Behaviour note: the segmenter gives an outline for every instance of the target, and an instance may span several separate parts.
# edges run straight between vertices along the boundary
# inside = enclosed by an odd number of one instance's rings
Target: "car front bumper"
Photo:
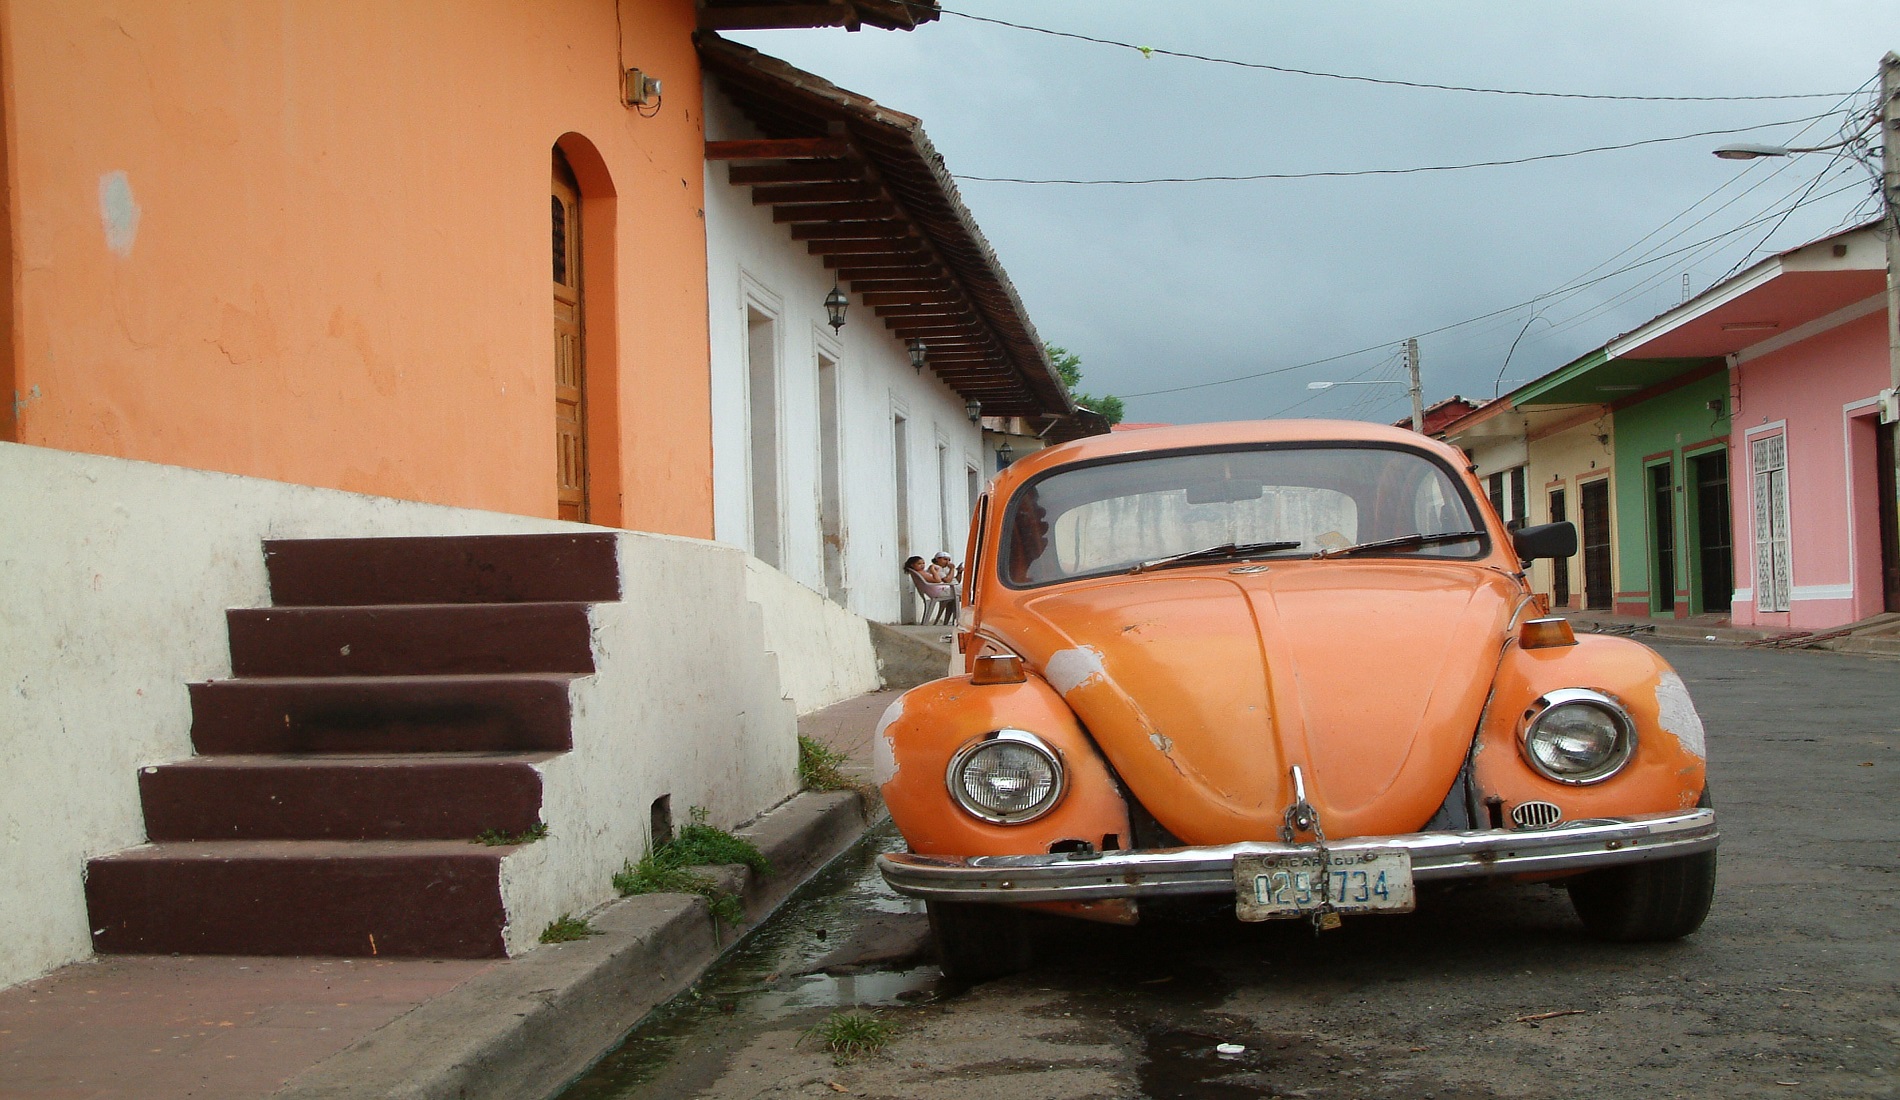
[[[1240,854],[1315,853],[1317,845],[1249,842],[1230,845],[1149,850],[960,858],[902,853],[880,855],[877,865],[888,883],[900,894],[937,901],[1016,903],[1227,894],[1235,893],[1234,861]],[[1714,849],[1718,839],[1714,810],[1705,808],[1672,813],[1578,820],[1545,829],[1419,833],[1334,840],[1325,845],[1332,854],[1401,849],[1410,853],[1413,881],[1423,883],[1567,872],[1689,855]]]

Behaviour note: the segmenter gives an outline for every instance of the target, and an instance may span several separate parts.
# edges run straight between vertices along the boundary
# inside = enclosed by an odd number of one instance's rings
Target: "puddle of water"
[[[777,989],[761,992],[748,1007],[754,1013],[767,1017],[808,1008],[877,1007],[926,1002],[937,997],[942,978],[935,964],[894,971],[875,971],[846,975],[811,974],[796,979],[797,984],[789,989]]]
[[[694,987],[655,1011],[617,1048],[560,1095],[560,1100],[622,1100],[638,1096],[684,1054],[716,1062],[721,1052],[738,1050],[754,1034],[787,1026],[810,1027],[836,1009],[927,1003],[948,991],[935,965],[834,975],[804,972],[844,941],[863,917],[871,913],[906,914],[923,912],[921,903],[891,893],[874,866],[877,853],[902,849],[902,839],[887,821],[789,898],[774,917],[744,939]]]
[[[1157,1030],[1144,1035],[1145,1058],[1139,1072],[1143,1096],[1153,1100],[1249,1100],[1278,1094],[1279,1090],[1297,1089],[1303,1082],[1296,1080],[1275,1081],[1274,1066],[1289,1060],[1282,1054],[1289,1042],[1277,1043],[1281,1051],[1269,1051],[1249,1036],[1237,1043],[1229,1038],[1190,1030]]]

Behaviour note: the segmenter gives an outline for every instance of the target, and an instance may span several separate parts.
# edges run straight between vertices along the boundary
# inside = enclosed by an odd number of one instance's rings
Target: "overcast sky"
[[[1507,159],[1832,114],[1816,121],[1530,164],[1400,176],[1096,186],[959,181],[963,196],[1014,281],[1042,337],[1082,355],[1085,391],[1124,395],[1129,421],[1189,422],[1289,415],[1394,420],[1410,411],[1402,384],[1306,388],[1311,380],[1402,379],[1401,342],[1420,334],[1426,400],[1490,397],[1556,368],[1681,301],[1684,274],[1697,294],[1741,264],[1868,216],[1876,189],[1862,167],[1824,154],[1736,163],[1711,156],[1714,146],[1739,141],[1820,145],[1837,139],[1848,109],[1868,108],[1879,56],[1900,46],[1900,4],[1888,1],[1772,3],[1733,0],[1609,3],[1140,3],[1129,0],[947,0],[944,18],[912,32],[772,31],[729,36],[919,118],[954,174],[968,176],[1095,180],[1399,168]],[[1720,102],[1596,101],[1403,88],[1219,65],[1014,29],[952,14],[963,13],[1154,48],[1253,63],[1418,82],[1539,91],[1654,96],[1760,96],[1861,91],[1857,97]],[[1529,300],[1651,257],[1654,261],[1555,299]]]

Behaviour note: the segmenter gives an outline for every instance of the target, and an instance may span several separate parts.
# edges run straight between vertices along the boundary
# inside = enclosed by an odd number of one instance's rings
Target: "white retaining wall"
[[[145,842],[136,779],[139,767],[191,756],[188,683],[231,675],[224,609],[269,604],[261,541],[272,538],[534,533],[590,529],[551,520],[445,507],[0,442],[0,885],[0,986],[18,983],[91,953],[82,879],[86,859]],[[511,951],[527,950],[548,920],[608,900],[610,873],[645,844],[651,800],[668,793],[677,817],[702,804],[715,824],[734,825],[766,809],[795,789],[795,713],[877,686],[865,624],[727,546],[689,539],[621,532],[622,602],[593,609],[597,672],[573,686],[575,750],[545,765],[545,815],[554,836],[509,856],[502,873]]]

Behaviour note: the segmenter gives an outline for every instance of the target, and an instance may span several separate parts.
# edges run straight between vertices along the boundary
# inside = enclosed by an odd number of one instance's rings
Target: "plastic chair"
[[[927,581],[919,573],[907,570],[907,574],[923,605],[922,621],[924,625],[950,624],[955,621],[957,612],[957,592],[955,586]]]

